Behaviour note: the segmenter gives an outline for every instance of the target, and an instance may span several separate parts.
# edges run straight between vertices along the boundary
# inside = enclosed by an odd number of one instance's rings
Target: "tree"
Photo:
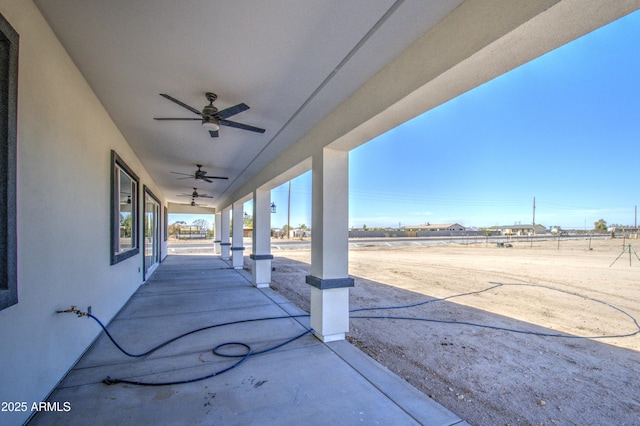
[[[248,214],[247,213],[244,217],[243,222],[244,227],[247,228],[253,228],[253,216]]]
[[[179,235],[180,226],[182,226],[186,225],[186,222],[182,221],[177,221],[170,225],[169,224],[168,231],[169,235],[172,236],[177,237],[178,233]]]
[[[199,228],[199,230],[206,229],[210,228],[209,227],[209,223],[207,220],[203,219],[197,219],[192,222],[192,226],[195,226]]]
[[[132,219],[131,214],[129,214],[125,217],[121,212],[120,217],[120,221],[121,237],[123,237],[127,238],[132,236]]]
[[[607,223],[604,219],[600,219],[596,222],[594,222],[594,227],[596,231],[597,232],[607,233]]]

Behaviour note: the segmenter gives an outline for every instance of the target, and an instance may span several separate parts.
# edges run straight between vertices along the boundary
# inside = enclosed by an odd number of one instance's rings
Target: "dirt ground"
[[[640,317],[640,262],[633,253],[630,267],[628,245],[640,244],[636,240],[608,239],[592,240],[531,242],[514,243],[512,248],[499,248],[488,243],[461,245],[448,244],[408,247],[367,247],[351,249],[349,253],[350,275],[356,279],[350,294],[351,309],[408,305],[431,301],[414,307],[353,312],[347,339],[414,386],[473,425],[640,425],[640,329],[636,319]],[[310,250],[274,250],[272,287],[308,312],[310,290],[304,278],[310,271]],[[403,319],[364,319],[357,316],[395,316]],[[533,333],[558,334],[571,337],[541,336]],[[626,337],[606,337],[634,334]]]

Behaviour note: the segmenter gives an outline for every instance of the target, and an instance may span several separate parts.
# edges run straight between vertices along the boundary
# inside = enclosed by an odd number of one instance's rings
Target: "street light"
[[[276,207],[275,203],[272,202],[270,208],[271,206],[271,213],[276,213]]]

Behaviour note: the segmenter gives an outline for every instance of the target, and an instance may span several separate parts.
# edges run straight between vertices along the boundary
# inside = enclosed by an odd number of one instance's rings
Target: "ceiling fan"
[[[192,197],[192,201],[196,199],[197,198],[213,198],[215,197],[205,194],[200,194],[197,192],[197,188],[192,188],[194,189],[192,193],[190,194],[184,194],[184,193],[177,196],[183,196]]]
[[[195,202],[195,199],[191,199],[193,200],[188,204],[186,205],[195,206],[208,206],[205,204],[199,204]]]
[[[177,172],[170,172],[174,174],[186,176],[186,177],[177,178],[180,180],[183,179],[190,179],[201,180],[207,182],[212,183],[212,179],[228,179],[228,177],[208,176],[206,171],[201,170],[202,166],[201,164],[196,164],[197,168],[194,174],[188,174]]]
[[[153,118],[156,120],[200,120],[202,124],[209,132],[212,137],[218,137],[218,132],[221,125],[260,133],[264,133],[265,129],[227,120],[227,118],[242,112],[250,108],[246,104],[242,103],[220,111],[212,103],[217,99],[217,95],[208,91],[205,95],[209,103],[200,111],[166,94],[159,94],[165,98],[200,116],[200,118]]]
[[[200,204],[196,203],[195,199],[192,199],[190,203],[180,203],[180,205],[185,205],[194,207],[197,206],[207,206],[207,204]]]

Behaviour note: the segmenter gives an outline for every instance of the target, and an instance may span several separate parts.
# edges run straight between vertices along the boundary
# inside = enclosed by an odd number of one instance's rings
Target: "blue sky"
[[[634,225],[634,208],[640,202],[640,13],[635,12],[462,95],[400,126],[350,152],[350,226],[376,227],[457,222],[466,226],[486,226],[531,223],[534,196],[536,200],[536,222],[548,226],[560,225],[565,228],[590,229],[600,217],[612,224]],[[291,181],[291,226],[311,225],[311,174],[307,173]],[[280,227],[287,223],[288,183],[271,191],[278,212],[272,216],[272,227]],[[249,202],[245,210],[252,212]]]

